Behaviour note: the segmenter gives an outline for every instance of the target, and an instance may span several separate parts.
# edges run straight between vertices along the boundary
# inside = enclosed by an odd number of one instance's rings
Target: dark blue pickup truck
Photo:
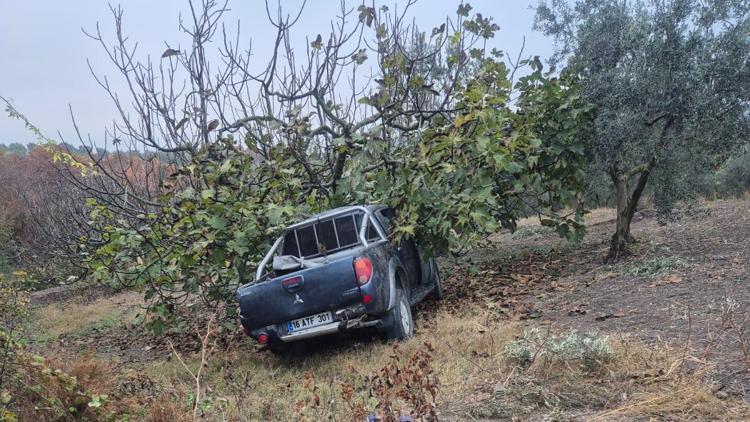
[[[259,265],[254,282],[239,287],[237,294],[240,310],[240,321],[245,333],[274,350],[280,350],[289,342],[365,327],[375,327],[389,338],[403,340],[413,334],[412,306],[431,294],[440,299],[442,295],[441,281],[436,263],[433,258],[426,258],[417,244],[408,239],[393,244],[390,234],[395,215],[392,209],[383,206],[369,205],[339,208],[317,215],[287,228]]]

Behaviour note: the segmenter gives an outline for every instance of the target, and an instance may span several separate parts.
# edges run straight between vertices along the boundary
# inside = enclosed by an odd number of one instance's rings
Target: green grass
[[[517,240],[529,239],[530,238],[536,239],[547,236],[551,234],[555,233],[555,229],[551,227],[543,226],[524,226],[517,229],[511,236],[512,239]]]
[[[62,336],[83,337],[97,331],[108,330],[135,322],[136,316],[140,311],[141,297],[136,293],[126,293],[119,296],[119,303],[105,298],[86,303],[77,303],[73,301],[51,304],[34,310],[32,320],[35,321],[29,332],[37,333],[32,337],[35,342],[42,343],[58,339]]]

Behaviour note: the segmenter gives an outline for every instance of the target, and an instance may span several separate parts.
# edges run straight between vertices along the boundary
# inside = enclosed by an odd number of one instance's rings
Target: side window
[[[393,226],[395,218],[395,214],[393,210],[389,208],[385,208],[377,211],[376,214],[385,232],[386,236],[390,236]]]
[[[380,237],[375,226],[376,222],[370,221],[367,228],[367,236],[366,236],[368,241],[375,241],[380,240]]]

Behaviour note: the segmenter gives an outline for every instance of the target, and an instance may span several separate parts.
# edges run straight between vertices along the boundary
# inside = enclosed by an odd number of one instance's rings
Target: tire
[[[400,341],[406,340],[412,336],[414,327],[411,309],[408,298],[399,287],[396,291],[397,294],[396,303],[393,309],[389,311],[386,317],[385,335],[387,339],[392,339]]]
[[[437,263],[432,259],[431,264],[433,272],[433,282],[434,286],[432,294],[434,299],[439,300],[444,300],[444,293],[443,288],[442,281]]]

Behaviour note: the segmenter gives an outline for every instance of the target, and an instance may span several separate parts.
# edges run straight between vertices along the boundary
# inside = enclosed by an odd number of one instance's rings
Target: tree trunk
[[[634,240],[630,233],[630,224],[632,220],[632,215],[630,212],[630,193],[626,177],[618,175],[616,179],[616,196],[617,200],[616,207],[616,224],[615,231],[611,239],[609,252],[605,262],[613,262],[623,255],[627,253],[629,244]]]
[[[631,175],[620,175],[612,176],[616,183],[617,205],[617,213],[616,228],[611,240],[609,252],[606,261],[611,262],[615,261],[629,252],[628,248],[630,244],[634,243],[635,239],[630,232],[630,226],[638,204],[647,183],[654,162],[650,161],[638,174],[637,183],[631,194],[628,181]]]
[[[646,123],[647,126],[651,126],[660,120],[666,119],[664,125],[660,131],[659,139],[647,162],[633,170],[623,172],[620,167],[622,160],[622,152],[618,150],[618,155],[610,170],[610,175],[615,185],[617,198],[617,212],[616,229],[611,239],[610,247],[606,262],[613,262],[629,252],[627,247],[636,241],[630,232],[630,225],[638,203],[646,186],[650,173],[656,164],[659,151],[663,148],[668,139],[668,132],[674,122],[674,118],[670,114],[664,113]],[[635,188],[630,193],[629,182],[633,176],[638,176]]]

